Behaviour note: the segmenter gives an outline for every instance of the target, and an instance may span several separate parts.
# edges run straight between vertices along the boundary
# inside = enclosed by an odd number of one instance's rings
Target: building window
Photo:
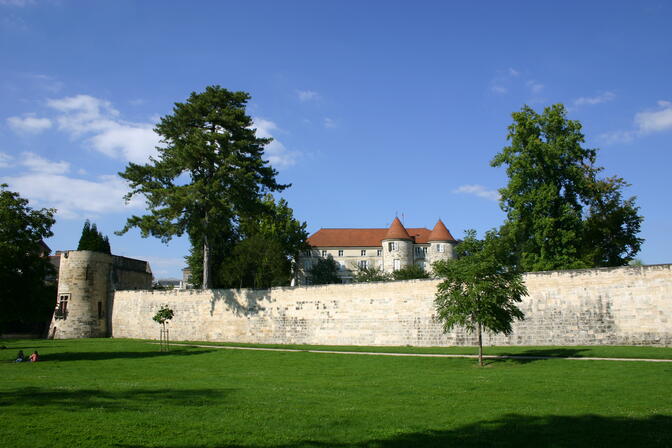
[[[344,254],[344,250],[338,250],[338,256],[343,256]]]
[[[68,302],[71,294],[59,294],[59,300],[54,315],[55,319],[66,319],[68,311]]]
[[[307,271],[311,269],[312,268],[312,264],[310,260],[305,260],[304,263],[304,269]]]
[[[366,260],[363,260],[359,261],[359,268],[362,269],[367,269],[368,267],[368,261]]]
[[[327,257],[327,250],[322,250],[322,257]]]
[[[361,250],[361,256],[366,256],[366,250]]]
[[[396,259],[394,260],[393,261],[393,268],[396,272],[396,270],[400,270],[400,260]]]
[[[398,242],[391,242],[389,243],[388,244],[388,249],[390,252],[393,251],[398,250]]]
[[[425,270],[425,262],[421,261],[417,263],[417,266],[422,269]]]
[[[425,257],[425,256],[427,252],[427,247],[423,247],[417,246],[416,245],[415,250],[416,257],[422,258]]]
[[[444,244],[437,244],[437,252],[442,253],[444,252]]]
[[[380,256],[378,257],[382,256],[382,249],[378,249],[377,252],[377,256]]]
[[[98,306],[98,319],[102,319],[103,317],[103,313],[102,302],[99,301],[97,304]]]

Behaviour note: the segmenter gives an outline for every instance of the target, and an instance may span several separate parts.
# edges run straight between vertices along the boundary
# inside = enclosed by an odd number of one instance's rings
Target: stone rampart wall
[[[157,339],[160,329],[151,319],[161,305],[168,304],[176,313],[170,324],[171,340],[199,340],[262,343],[341,345],[397,345],[429,346],[474,344],[476,338],[460,329],[444,334],[440,323],[435,320],[434,299],[437,280],[416,280],[400,282],[295,287],[258,290],[116,291],[114,298],[111,335],[119,337]],[[524,276],[530,294],[520,305],[527,318],[515,324],[512,336],[485,335],[484,343],[490,345],[579,345],[612,344],[672,345],[672,265],[651,266],[531,273]]]

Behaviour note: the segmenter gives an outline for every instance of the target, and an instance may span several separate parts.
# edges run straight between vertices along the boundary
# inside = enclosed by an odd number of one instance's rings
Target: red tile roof
[[[367,228],[363,229],[343,228],[323,228],[316,232],[308,238],[308,243],[314,247],[380,247],[382,244],[382,240],[386,238],[389,229],[385,228]],[[428,228],[408,228],[406,230],[411,240],[418,244],[424,244],[428,243],[431,232]]]
[[[395,217],[384,239],[411,239],[411,238],[407,231],[399,219]]]
[[[437,223],[431,233],[429,237],[429,241],[455,241],[455,240],[446,227],[443,222],[439,219]]]

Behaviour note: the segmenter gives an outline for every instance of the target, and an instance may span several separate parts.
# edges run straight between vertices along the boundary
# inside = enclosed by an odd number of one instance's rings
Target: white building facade
[[[414,264],[428,271],[435,261],[454,258],[454,247],[457,243],[442,221],[438,221],[432,230],[425,228],[405,228],[399,219],[396,217],[389,228],[344,229],[322,228],[308,238],[311,250],[299,258],[297,278],[299,284],[309,283],[308,273],[320,258],[332,257],[338,265],[338,275],[343,283],[352,282],[355,273],[361,268],[373,268],[389,273]]]

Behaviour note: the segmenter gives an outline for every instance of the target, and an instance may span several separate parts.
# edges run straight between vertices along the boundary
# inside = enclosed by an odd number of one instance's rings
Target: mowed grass
[[[364,356],[298,352],[273,352],[174,347],[170,353],[160,353],[157,346],[139,340],[95,340],[1,341],[10,348],[0,352],[5,362],[0,363],[0,445],[10,447],[311,447],[399,447],[554,446],[559,447],[672,446],[672,363],[547,360],[490,360],[484,369],[469,359]],[[38,349],[44,361],[34,364],[9,362],[20,348],[28,353]]]

